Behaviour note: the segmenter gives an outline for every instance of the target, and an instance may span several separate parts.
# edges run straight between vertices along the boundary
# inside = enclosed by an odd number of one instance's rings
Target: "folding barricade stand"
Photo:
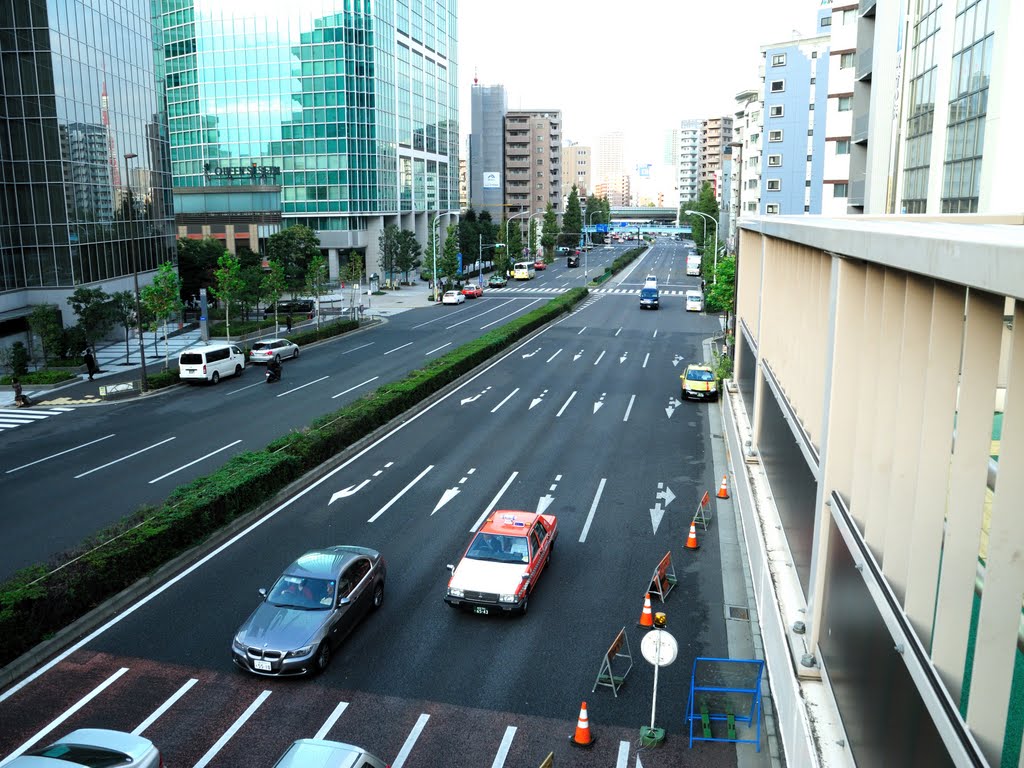
[[[703,530],[707,530],[708,525],[711,521],[710,500],[709,492],[705,491],[699,502],[692,521],[696,525],[701,525]]]
[[[696,741],[709,741],[756,744],[756,751],[760,753],[761,719],[761,684],[764,668],[763,660],[745,659],[730,659],[699,657],[694,660],[686,716],[689,727],[689,747]],[[727,724],[727,737],[713,736],[712,722],[723,721]],[[745,725],[748,732],[752,730],[752,738],[740,738],[736,724]],[[694,734],[695,725],[701,735]]]
[[[620,631],[602,659],[601,666],[592,691],[593,693],[599,685],[611,687],[614,695],[617,699],[617,691],[623,684],[632,666],[632,658],[624,626]],[[612,667],[613,661],[621,658],[628,662],[627,668],[620,674],[616,674]]]
[[[655,569],[652,575],[648,591],[652,596],[657,595],[663,603],[670,592],[677,583],[677,579],[671,557],[671,552],[667,552]]]

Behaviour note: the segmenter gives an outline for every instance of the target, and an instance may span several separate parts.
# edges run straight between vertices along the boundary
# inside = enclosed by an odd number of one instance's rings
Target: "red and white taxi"
[[[493,513],[473,537],[459,564],[446,566],[452,573],[444,600],[451,606],[466,608],[481,614],[518,611],[523,614],[527,613],[528,599],[549,560],[558,531],[556,516],[521,511],[501,510]]]

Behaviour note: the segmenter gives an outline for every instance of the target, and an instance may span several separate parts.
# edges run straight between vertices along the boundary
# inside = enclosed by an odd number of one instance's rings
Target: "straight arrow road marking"
[[[602,393],[600,400],[595,402],[593,408],[593,415],[604,405],[603,401],[607,393]]]
[[[628,352],[624,352],[620,357],[619,359],[620,365],[624,363],[626,360],[628,356]]]
[[[548,392],[546,388],[540,395],[532,400],[530,405],[528,409],[533,409],[537,405],[543,401],[543,397]]]
[[[545,494],[547,495],[540,497],[538,503],[536,511],[537,514],[543,514],[553,501],[554,497],[549,494]]]
[[[579,352],[574,355],[573,360],[574,362],[580,358],[583,354],[584,350],[580,348]]]
[[[441,498],[431,513],[432,516],[460,492],[459,488],[456,487],[445,490]]]

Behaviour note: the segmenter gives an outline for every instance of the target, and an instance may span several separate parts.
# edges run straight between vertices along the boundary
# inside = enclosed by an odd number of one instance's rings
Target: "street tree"
[[[545,260],[549,258],[553,259],[554,250],[557,243],[559,232],[559,226],[556,212],[550,201],[547,205],[543,219],[542,228],[541,244],[544,250],[545,256]]]
[[[385,281],[390,285],[392,281],[392,276],[397,270],[397,264],[400,245],[399,241],[400,231],[396,224],[387,224],[378,236],[379,261],[385,277]]]
[[[574,247],[578,246],[583,229],[582,214],[577,187],[574,183],[571,189],[562,219],[562,226],[559,244],[563,246]]]
[[[705,306],[708,311],[734,313],[735,309],[735,293],[736,259],[734,255],[719,258],[712,282],[707,283],[705,293]]]
[[[154,327],[162,322],[165,353],[164,369],[169,369],[169,340],[168,321],[180,313],[183,307],[180,297],[181,292],[180,279],[171,263],[166,261],[159,266],[151,284],[143,289],[141,297],[145,309],[154,320]]]
[[[67,302],[72,308],[79,319],[79,325],[83,333],[87,345],[91,346],[111,330],[115,322],[110,303],[110,296],[100,288],[93,288],[79,287],[67,298]],[[74,350],[75,354],[82,350]]]
[[[321,324],[320,297],[328,292],[328,286],[329,272],[326,260],[320,252],[310,259],[308,267],[305,288],[307,295],[312,296],[316,302],[317,329],[319,329]]]
[[[112,312],[116,322],[124,329],[124,336],[126,348],[126,362],[130,362],[130,332],[137,324],[135,296],[133,292],[125,290],[116,292],[111,296]],[[149,287],[145,286],[142,291]]]
[[[361,292],[361,281],[365,272],[363,256],[353,249],[349,255],[347,260],[341,271],[341,277],[342,281],[348,284],[351,290],[349,306],[354,309],[357,306],[356,299],[357,294]]]
[[[458,253],[458,226],[453,224],[448,227],[442,254],[439,254],[438,265],[438,273],[439,277],[443,275],[445,280],[445,290],[457,279],[459,274]]]
[[[267,258],[280,262],[284,268],[288,290],[294,295],[304,287],[308,266],[312,257],[320,253],[320,242],[314,231],[307,226],[296,224],[288,227],[268,238],[266,248]]]
[[[244,286],[241,276],[241,268],[237,257],[225,250],[218,260],[218,267],[215,273],[215,284],[212,288],[215,296],[224,303],[225,313],[226,336],[230,340],[230,308],[232,303],[236,301]]]
[[[459,223],[459,245],[463,258],[464,264],[473,264],[482,258],[480,254],[480,236],[483,234],[474,208],[469,208]]]
[[[404,282],[408,283],[411,271],[420,263],[421,247],[413,231],[409,230],[400,230],[398,237],[398,252],[396,262],[397,269],[404,276]]]
[[[42,349],[45,364],[49,364],[50,360],[64,357],[66,351],[64,330],[62,324],[58,307],[51,304],[41,304],[34,307],[28,319],[28,323],[33,335],[39,339]]]
[[[217,261],[224,249],[223,243],[211,237],[200,239],[181,238],[177,241],[178,263],[178,270],[181,280],[182,300],[187,301],[198,299],[201,288],[209,289],[213,284]]]
[[[523,259],[523,249],[524,247],[520,225],[518,220],[506,220],[502,223],[505,229],[506,241],[507,245],[506,250],[510,263],[515,263]]]
[[[275,327],[279,325],[278,310],[278,304],[287,287],[287,283],[283,265],[278,260],[270,259],[268,263],[269,269],[262,275],[262,293],[265,299],[274,306]]]
[[[689,216],[685,214],[685,210],[694,210],[712,218],[717,223],[719,219],[719,207],[710,183],[704,182],[696,202],[690,201],[681,210],[681,221],[689,224],[692,228],[692,237],[696,247],[702,254],[706,254],[713,249],[716,225],[710,222],[702,216]]]
[[[538,237],[537,224],[536,220],[530,216],[528,228],[527,247],[529,254],[531,257],[536,254]]]

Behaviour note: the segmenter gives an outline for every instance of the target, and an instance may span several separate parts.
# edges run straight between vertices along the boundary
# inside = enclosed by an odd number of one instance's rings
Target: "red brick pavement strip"
[[[350,703],[326,738],[358,744],[392,764],[422,713],[430,716],[405,764],[405,768],[473,768],[492,765],[508,726],[517,727],[504,766],[536,766],[552,751],[558,768],[615,767],[621,741],[631,742],[628,765],[634,768],[638,728],[603,726],[601,716],[614,710],[614,699],[596,694],[588,700],[591,730],[597,741],[591,750],[578,750],[568,742],[575,728],[580,702],[567,703],[566,719],[544,718],[352,691],[332,682],[331,671],[316,680],[259,678],[227,666],[217,670],[184,667],[100,653],[79,652],[3,704],[0,757],[7,755],[125,666],[129,671],[40,741],[47,743],[79,727],[103,727],[132,732],[191,678],[199,681],[143,733],[160,747],[168,765],[194,766],[265,690],[272,693],[219,752],[210,765],[222,768],[270,766],[294,739],[313,737],[341,701]],[[713,768],[736,766],[735,749],[728,744],[698,744],[690,751],[681,712],[665,713],[657,723],[669,732],[664,746],[641,753],[645,768],[682,765]]]

